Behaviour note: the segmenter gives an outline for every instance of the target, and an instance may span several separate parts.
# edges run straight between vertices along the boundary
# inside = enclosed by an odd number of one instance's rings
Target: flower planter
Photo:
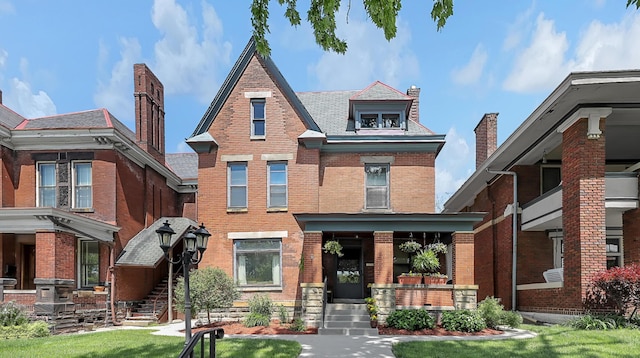
[[[377,328],[378,324],[378,320],[370,320],[370,327],[373,328]]]
[[[424,278],[424,284],[446,284],[448,277],[443,277],[431,276],[425,275]]]
[[[402,275],[397,277],[399,284],[412,285],[414,285],[421,284],[422,278],[422,276],[402,276]]]

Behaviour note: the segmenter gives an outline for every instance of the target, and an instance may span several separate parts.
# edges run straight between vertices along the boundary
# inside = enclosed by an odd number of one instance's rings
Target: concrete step
[[[128,318],[121,322],[123,326],[145,327],[146,327],[157,322],[156,321],[155,319],[132,319]]]
[[[368,314],[360,314],[356,315],[326,315],[325,317],[325,321],[355,321],[360,322],[364,321],[369,322],[370,318]]]
[[[354,321],[350,322],[346,321],[325,321],[325,328],[361,328],[366,329],[370,328],[370,321],[368,320],[366,321]]]
[[[329,310],[360,310],[358,309],[366,310],[366,305],[363,303],[331,303],[326,305],[328,311]]]
[[[378,336],[378,332],[377,328],[318,328],[318,335],[339,335],[360,336]]]

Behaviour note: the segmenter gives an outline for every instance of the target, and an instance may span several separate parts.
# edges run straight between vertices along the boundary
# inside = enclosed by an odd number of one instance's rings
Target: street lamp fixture
[[[187,345],[191,338],[191,309],[189,279],[189,266],[198,264],[202,260],[203,252],[207,249],[208,239],[211,235],[206,229],[203,222],[197,230],[190,229],[188,233],[183,236],[183,252],[172,259],[168,253],[171,246],[171,239],[175,232],[170,226],[170,224],[167,219],[160,228],[156,230],[159,240],[159,244],[163,251],[166,259],[172,264],[176,264],[181,263],[183,267],[185,295],[185,345]]]

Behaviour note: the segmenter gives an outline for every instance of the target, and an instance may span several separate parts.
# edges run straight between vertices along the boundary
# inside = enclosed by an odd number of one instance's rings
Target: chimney
[[[419,123],[419,102],[420,88],[419,88],[414,85],[413,85],[407,90],[406,94],[414,99],[411,105],[409,115],[409,119],[417,123]]]
[[[2,90],[0,90],[0,106],[3,102],[2,101]]]
[[[476,169],[482,165],[493,153],[497,148],[497,118],[499,113],[486,113],[482,118],[474,130],[476,137]]]
[[[161,163],[165,163],[165,155],[164,92],[163,85],[145,64],[134,64],[134,87],[135,109],[136,131],[136,142],[141,148],[150,154]]]

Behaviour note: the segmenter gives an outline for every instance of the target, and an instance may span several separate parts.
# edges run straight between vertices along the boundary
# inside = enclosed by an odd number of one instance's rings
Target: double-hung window
[[[92,208],[92,166],[91,162],[73,162],[73,208],[80,209]]]
[[[228,163],[228,175],[227,179],[228,185],[228,208],[233,209],[244,209],[248,207],[247,196],[247,163],[245,162]]]
[[[404,119],[403,121],[400,112],[385,112],[383,113],[359,113],[358,124],[357,124],[360,129],[400,129],[405,126]]]
[[[251,137],[265,137],[265,99],[251,99]]]
[[[606,263],[607,269],[614,267],[622,267],[622,249],[621,245],[622,239],[618,236],[607,236],[606,241]]]
[[[365,209],[389,209],[389,164],[367,164],[365,167],[365,173],[366,177],[365,182]]]
[[[91,287],[99,284],[99,246],[96,241],[80,240],[79,243],[80,248],[79,263],[79,279],[80,287]]]
[[[282,274],[281,265],[281,239],[262,239],[258,240],[234,240],[234,253],[235,279],[239,287],[248,286],[265,286],[280,287]]]
[[[268,208],[287,208],[287,162],[270,162],[268,165]]]
[[[38,207],[56,207],[56,163],[37,163],[37,172],[38,180],[37,178],[38,188],[37,194],[38,196],[37,201]]]

